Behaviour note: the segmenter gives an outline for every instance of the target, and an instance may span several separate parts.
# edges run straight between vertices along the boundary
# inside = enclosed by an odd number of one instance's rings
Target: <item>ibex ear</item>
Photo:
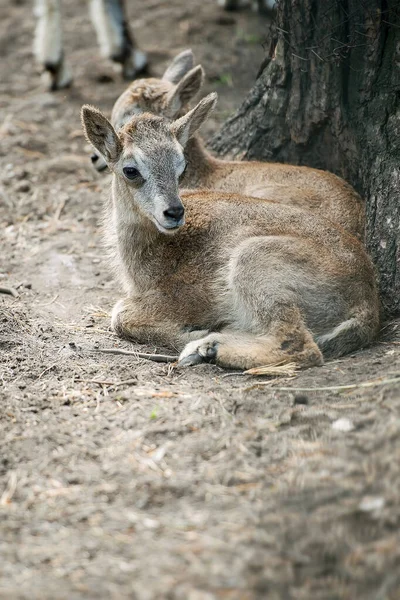
[[[187,73],[168,95],[166,102],[171,116],[175,116],[183,106],[189,102],[199,91],[203,85],[204,77],[204,72],[202,67],[198,65]]]
[[[106,117],[97,109],[88,105],[83,105],[81,113],[81,119],[86,138],[103,157],[107,163],[113,162],[117,160],[122,150],[122,145],[113,127]]]
[[[193,68],[194,62],[194,56],[192,50],[189,49],[182,52],[176,56],[165,72],[162,78],[164,81],[168,81],[175,84],[179,82],[182,78],[189,70]]]
[[[170,127],[172,132],[176,137],[181,145],[185,146],[189,138],[193,136],[194,134],[206,119],[215,106],[218,98],[216,93],[211,93],[199,102],[198,105],[181,118],[172,123]]]

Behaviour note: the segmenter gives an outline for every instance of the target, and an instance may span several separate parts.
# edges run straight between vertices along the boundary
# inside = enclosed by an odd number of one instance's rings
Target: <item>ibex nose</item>
[[[94,153],[93,153],[90,158],[92,163],[93,163],[93,164],[97,162],[99,158],[99,155],[98,155]]]
[[[184,214],[184,207],[182,206],[176,206],[168,209],[163,212],[163,214],[166,218],[175,220],[176,222],[180,221]]]

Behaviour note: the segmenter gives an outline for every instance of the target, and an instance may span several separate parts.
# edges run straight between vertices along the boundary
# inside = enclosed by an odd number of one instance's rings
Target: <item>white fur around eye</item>
[[[140,149],[136,147],[136,148],[124,157],[123,167],[129,167],[136,168],[140,173],[143,178],[147,180],[151,174],[149,169],[146,163],[146,157],[144,153]]]

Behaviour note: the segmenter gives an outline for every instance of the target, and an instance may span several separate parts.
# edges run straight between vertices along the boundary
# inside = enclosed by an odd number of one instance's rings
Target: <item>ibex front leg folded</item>
[[[148,344],[173,348],[179,351],[189,342],[203,337],[208,334],[208,330],[197,330],[165,318],[159,318],[160,313],[157,308],[151,305],[138,302],[131,298],[126,298],[118,301],[113,309],[111,323],[112,328],[118,336],[142,344]]]
[[[222,367],[238,369],[248,369],[261,366],[293,362],[302,367],[318,366],[323,364],[322,354],[303,322],[300,315],[294,315],[295,310],[291,310],[284,316],[289,317],[290,322],[278,321],[273,323],[269,332],[263,335],[256,335],[246,332],[235,330],[224,330],[220,333],[212,333],[202,338],[188,343],[179,357],[179,365],[184,366],[190,366],[204,362],[213,362]]]

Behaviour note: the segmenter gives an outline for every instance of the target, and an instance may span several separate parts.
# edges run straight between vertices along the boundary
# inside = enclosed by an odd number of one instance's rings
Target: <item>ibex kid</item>
[[[247,368],[279,362],[295,361],[301,366],[320,365],[324,356],[335,357],[355,350],[375,339],[379,326],[379,304],[372,265],[359,241],[332,223],[298,208],[229,193],[206,191],[178,192],[178,182],[186,167],[184,149],[217,101],[212,93],[185,115],[172,123],[163,118],[148,114],[134,116],[117,133],[109,121],[97,110],[88,106],[83,107],[82,118],[87,139],[103,157],[113,174],[111,198],[106,207],[105,235],[126,294],[114,307],[111,323],[118,335],[138,342],[169,346],[181,350],[180,363],[186,365],[211,360],[224,367]]]

